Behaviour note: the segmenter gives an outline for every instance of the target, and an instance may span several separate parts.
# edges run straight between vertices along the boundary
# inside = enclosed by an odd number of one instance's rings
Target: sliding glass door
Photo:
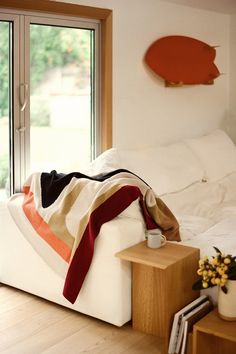
[[[11,166],[11,97],[11,79],[12,75],[11,71],[12,67],[12,57],[11,53],[12,41],[12,22],[0,21],[0,200],[4,199],[10,195]]]
[[[0,200],[10,195],[12,191],[20,191],[25,180],[30,173],[55,170],[65,173],[83,170],[99,149],[99,141],[95,139],[98,135],[99,127],[99,26],[97,22],[89,22],[56,17],[19,15],[0,14]]]

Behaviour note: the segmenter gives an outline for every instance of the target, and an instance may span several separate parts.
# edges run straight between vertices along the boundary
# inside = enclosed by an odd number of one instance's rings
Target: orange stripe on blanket
[[[71,249],[62,240],[58,239],[56,235],[52,232],[50,228],[37,211],[35,206],[33,193],[26,189],[25,187],[24,191],[26,193],[23,205],[23,209],[26,216],[36,231],[58,254],[69,264],[71,253]]]

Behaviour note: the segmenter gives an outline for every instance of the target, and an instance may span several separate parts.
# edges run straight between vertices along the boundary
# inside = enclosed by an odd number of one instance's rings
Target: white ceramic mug
[[[161,232],[159,229],[155,229],[151,230],[148,230],[146,234],[147,240],[147,246],[150,248],[159,248],[165,245],[166,243],[166,238]]]

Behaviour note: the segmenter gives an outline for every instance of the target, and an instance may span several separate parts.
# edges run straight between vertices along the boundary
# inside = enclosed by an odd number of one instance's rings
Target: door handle
[[[19,133],[23,133],[26,129],[27,128],[23,126],[21,127],[16,129],[16,132]]]
[[[21,108],[20,108],[22,112],[24,111],[28,102],[28,87],[29,87],[27,83],[21,83],[20,86],[20,104]],[[21,89],[25,88],[24,89],[24,90]]]

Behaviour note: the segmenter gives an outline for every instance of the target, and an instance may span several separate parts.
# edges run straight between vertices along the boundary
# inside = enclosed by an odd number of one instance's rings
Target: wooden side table
[[[168,242],[165,246],[158,249],[152,249],[148,248],[145,241],[119,252],[116,256],[124,260],[132,261],[132,316],[133,328],[163,338],[163,353],[167,353],[171,328],[174,315],[179,310],[199,296],[199,292],[192,290],[192,284],[196,281],[197,277],[198,262],[200,254],[199,249]]]
[[[217,313],[217,308],[208,314],[195,324],[193,328],[193,354],[212,354],[210,353],[219,354],[236,354],[236,321],[232,322],[223,320],[219,317]]]

